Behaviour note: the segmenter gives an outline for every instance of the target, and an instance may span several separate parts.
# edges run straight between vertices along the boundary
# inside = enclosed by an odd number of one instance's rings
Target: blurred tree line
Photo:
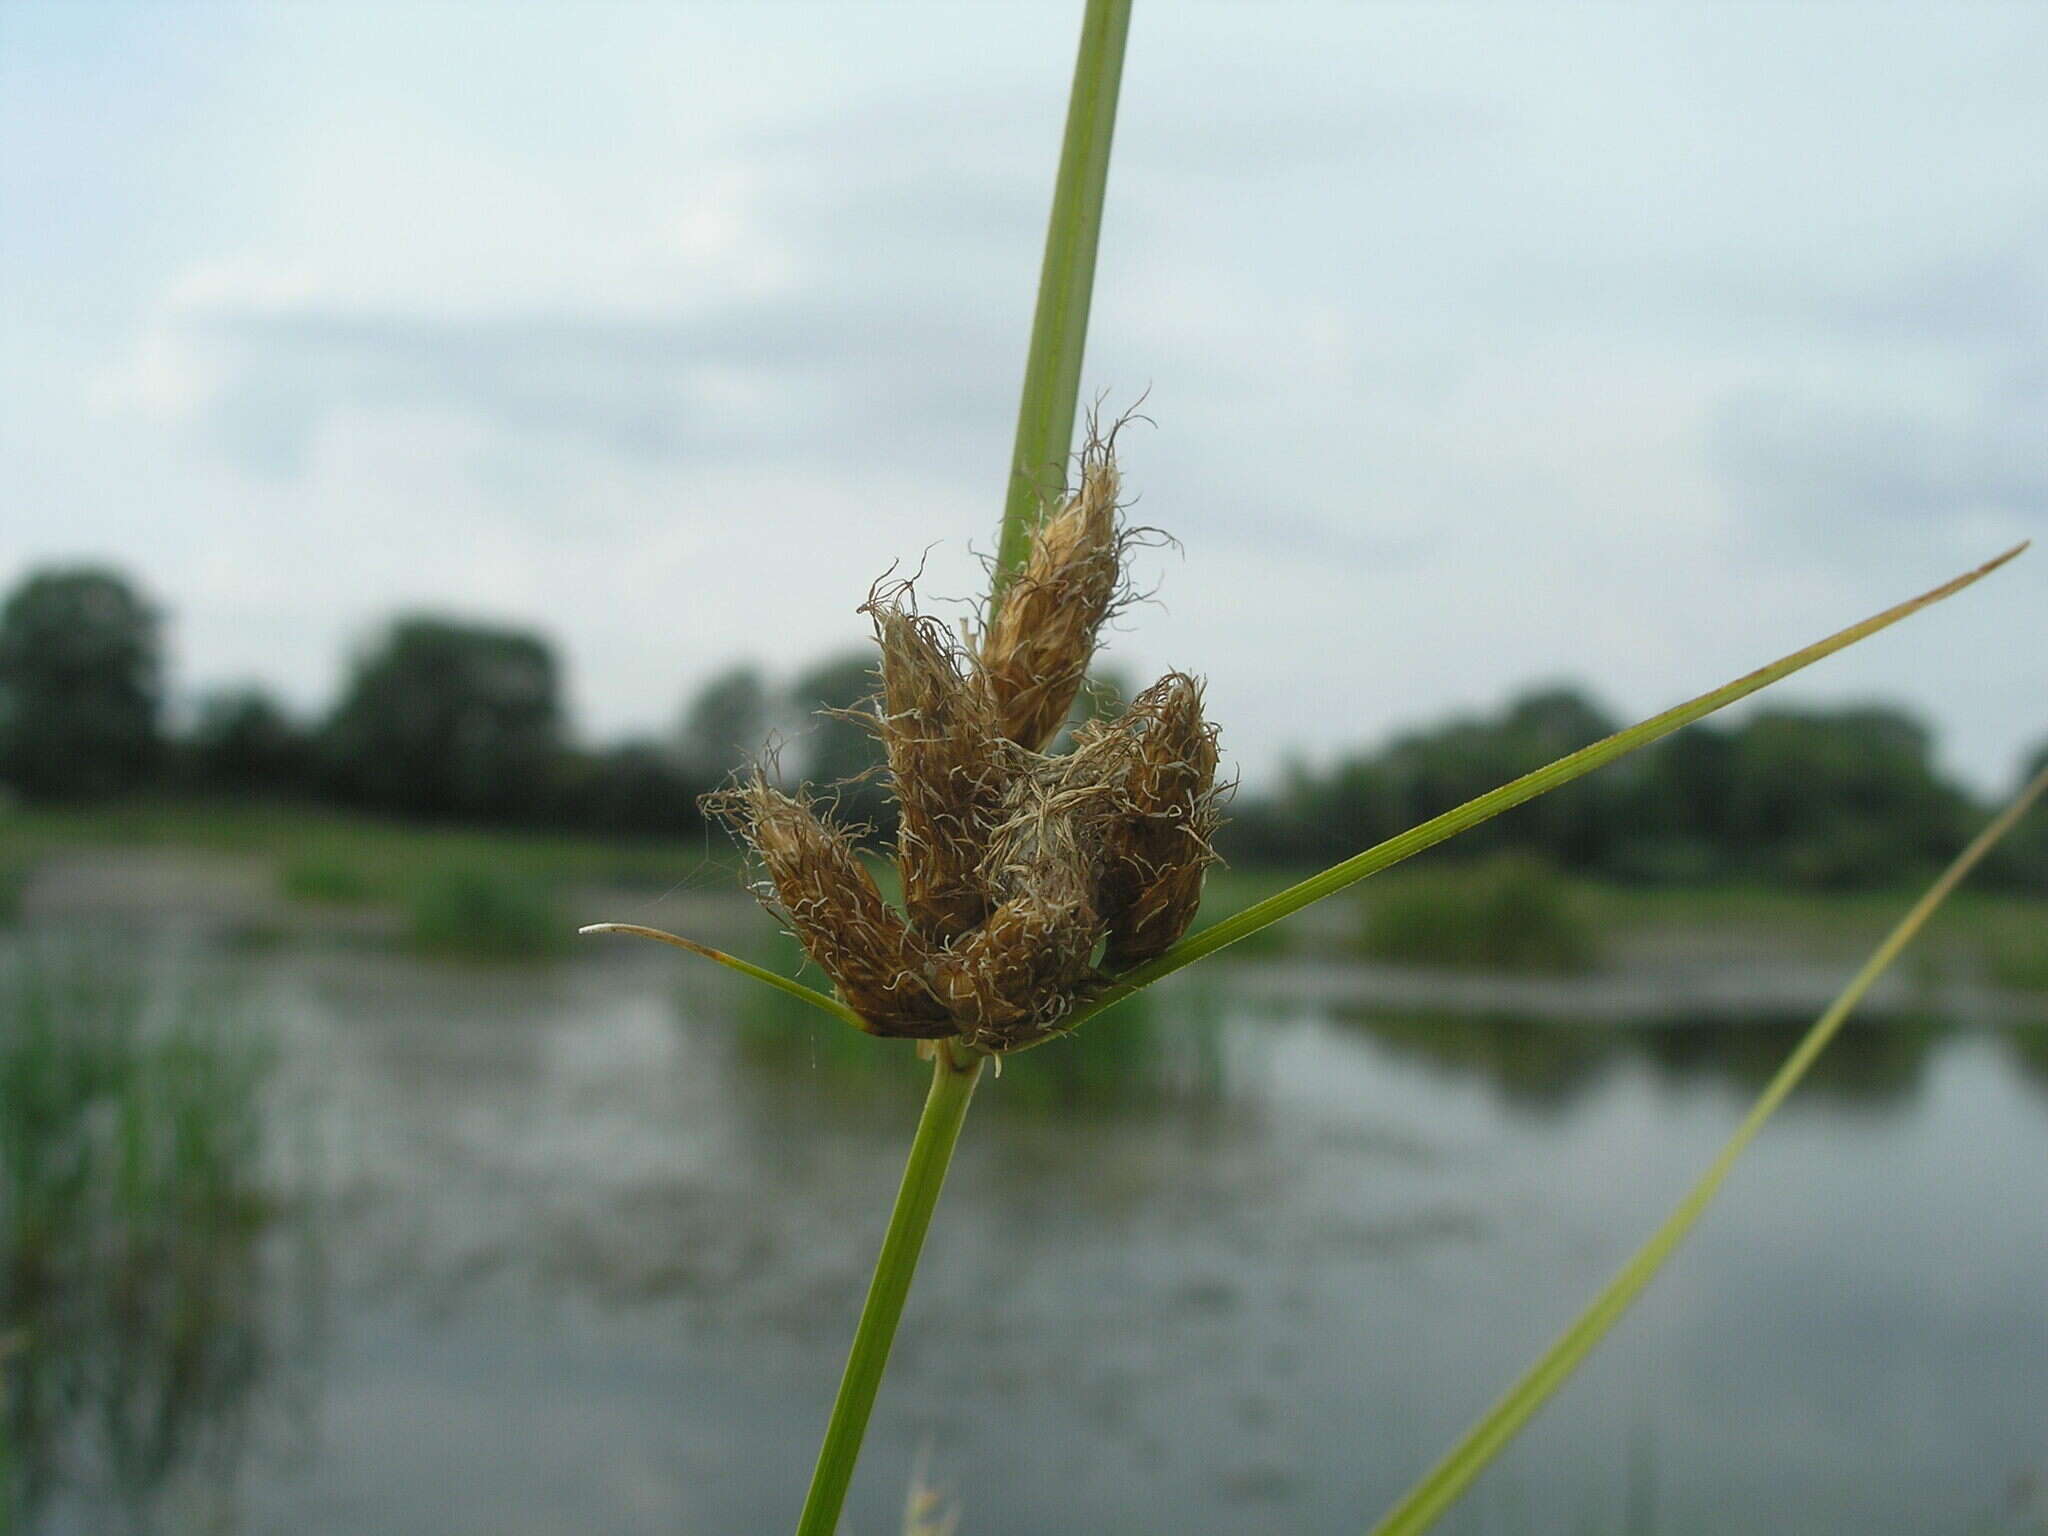
[[[738,666],[699,692],[669,735],[585,749],[568,734],[558,662],[547,640],[532,633],[415,614],[394,619],[349,663],[337,701],[322,719],[300,719],[258,686],[208,693],[177,729],[166,721],[158,616],[117,573],[95,568],[34,573],[0,605],[0,785],[28,801],[84,802],[140,792],[319,801],[423,820],[545,825],[608,834],[687,834],[703,826],[696,801],[782,730],[796,738],[795,775],[839,776],[866,768],[867,735],[850,721],[809,732],[803,717],[820,705],[850,709],[869,691],[863,658],[816,670],[787,691],[771,690],[757,669]]]
[[[667,735],[585,749],[567,733],[557,659],[541,636],[427,616],[399,617],[350,663],[338,700],[323,719],[300,720],[256,687],[211,693],[179,730],[166,727],[159,615],[114,571],[63,568],[30,574],[0,607],[0,783],[27,801],[85,801],[138,792],[325,801],[411,818],[571,828],[612,835],[695,833],[703,824],[696,799],[775,740],[769,759],[785,781],[838,785],[842,813],[886,832],[890,815],[871,735],[856,721],[832,714],[860,704],[874,684],[866,649],[830,658],[777,689],[754,666],[734,666],[696,691]],[[1462,836],[1462,855],[1526,851],[1568,870],[1639,884],[1752,880],[1826,889],[1893,883],[1921,877],[1948,858],[1986,812],[1935,770],[1928,729],[1895,708],[1764,709],[1731,726],[1702,723]],[[1525,693],[1496,714],[1452,719],[1312,770],[1297,766],[1270,793],[1238,797],[1222,851],[1238,863],[1322,864],[1388,837],[1619,728],[1578,690],[1556,686]],[[2048,892],[2048,818],[2036,817],[2001,849],[1995,878]],[[1112,710],[1122,689],[1110,682],[1091,690],[1085,711]]]
[[[1628,884],[1768,883],[1824,890],[1915,882],[1936,872],[1981,824],[1989,810],[1936,771],[1928,728],[1899,709],[1874,705],[1817,709],[1763,708],[1728,726],[1704,721],[1459,836],[1460,857],[1514,851],[1536,855],[1559,868]],[[1381,748],[1348,756],[1323,770],[1292,769],[1275,792],[1237,806],[1225,853],[1244,862],[1318,863],[1334,849],[1363,849],[1623,727],[1574,688],[1548,687],[1523,693],[1494,715],[1459,718],[1398,736]],[[1986,878],[2048,892],[2048,817],[2035,816],[2002,845]],[[2044,745],[2030,773],[2048,759]]]

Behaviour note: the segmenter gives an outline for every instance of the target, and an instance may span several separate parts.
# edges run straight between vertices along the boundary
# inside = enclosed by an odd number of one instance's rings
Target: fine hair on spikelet
[[[940,621],[916,613],[909,581],[876,587],[862,611],[871,616],[879,649],[881,688],[872,725],[884,750],[900,813],[897,858],[909,920],[934,944],[945,946],[982,924],[993,904],[979,871],[1021,754],[1005,739],[988,692],[970,654]]]
[[[705,800],[706,810],[720,817],[760,854],[769,878],[758,894],[782,918],[810,956],[833,981],[845,1001],[877,1035],[941,1039],[958,1031],[929,984],[930,958],[927,944],[884,899],[845,831],[820,819],[807,802],[774,788],[758,770]]]
[[[1101,739],[1123,744],[1116,760],[1122,776],[1115,783],[1116,815],[1107,822],[1100,885],[1101,915],[1106,926],[1105,968],[1119,971],[1160,955],[1186,932],[1199,904],[1205,869],[1216,859],[1210,841],[1221,820],[1215,779],[1219,760],[1215,727],[1203,720],[1201,683],[1186,673],[1170,672],[1139,694],[1119,720],[1085,729],[1079,751],[1086,754]]]
[[[776,790],[758,770],[704,801],[762,859],[768,878],[756,891],[779,914],[872,1034],[930,1039],[957,1036],[968,1049],[999,1053],[1024,1049],[1059,1033],[1072,1010],[1121,973],[1165,953],[1193,922],[1219,819],[1217,731],[1203,718],[1201,682],[1170,671],[1114,716],[1078,727],[1066,753],[1047,753],[1073,708],[1104,622],[1130,595],[1123,564],[1135,534],[1121,523],[1114,439],[1090,427],[1076,489],[1037,526],[1023,566],[971,644],[918,610],[911,581],[878,581],[860,611],[870,618],[881,659],[872,706],[838,712],[863,722],[879,739],[899,811],[896,850],[905,910],[890,908],[856,849],[855,834],[823,818],[808,798]]]
[[[1127,546],[1146,531],[1126,528],[1121,517],[1120,483],[1115,454],[1116,427],[1101,435],[1091,420],[1086,444],[1079,457],[1079,487],[1046,512],[1034,530],[1024,562],[1003,590],[1000,605],[979,637],[978,658],[1004,735],[1033,751],[1043,751],[1059,732],[1085,679],[1100,631],[1115,610],[1132,598],[1125,580]]]
[[[1099,840],[1090,808],[1103,799],[1102,787],[1077,785],[1064,773],[1068,758],[1041,758],[1015,785],[982,866],[982,883],[999,900],[985,924],[935,961],[935,990],[960,1023],[968,1044],[996,1050],[1014,1049],[1044,1039],[1072,1007],[1092,974],[1091,959],[1102,935],[1094,890]]]

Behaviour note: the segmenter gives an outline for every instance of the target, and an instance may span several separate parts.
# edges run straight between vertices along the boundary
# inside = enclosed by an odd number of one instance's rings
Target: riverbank
[[[625,919],[685,931],[723,945],[774,953],[777,940],[742,892],[739,865],[721,839],[666,843],[420,826],[303,807],[143,803],[88,811],[38,810],[0,816],[0,919],[35,927],[140,926],[183,929],[238,945],[326,943],[486,956],[583,954],[567,937],[582,922]],[[1423,944],[1388,955],[1368,941],[1375,921],[1413,906],[1427,939],[1431,912],[1470,913],[1492,876],[1428,857],[1313,907],[1234,951],[1252,987],[1280,1001],[1600,1022],[1779,1016],[1817,1011],[1917,892],[1812,893],[1754,888],[1618,888],[1546,873],[1534,878],[1542,906],[1571,914],[1575,964],[1466,962]],[[1928,1012],[1998,1024],[2048,1022],[2048,902],[1965,889],[1869,1002],[1873,1015]],[[1197,923],[1211,923],[1290,883],[1305,871],[1218,869]],[[614,954],[620,943],[591,942],[591,954]]]

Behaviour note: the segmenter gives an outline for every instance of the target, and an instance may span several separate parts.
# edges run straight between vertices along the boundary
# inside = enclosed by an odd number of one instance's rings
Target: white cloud
[[[488,30],[460,8],[261,11],[229,49],[172,54],[149,102],[50,90],[36,146],[0,144],[0,187],[64,179],[77,198],[0,244],[25,320],[0,337],[0,506],[0,580],[56,554],[94,550],[129,562],[172,608],[185,676],[271,675],[308,702],[326,695],[346,644],[399,604],[443,603],[554,633],[593,729],[663,723],[688,682],[749,651],[784,666],[863,634],[853,609],[874,574],[934,542],[933,591],[966,592],[1000,492],[1071,43],[1063,10],[525,8]],[[2016,60],[2038,56],[2043,24],[2014,11],[1582,13],[1574,8],[1257,10],[1190,6],[1146,15],[1133,38],[1087,380],[1118,407],[1146,388],[1159,427],[1126,443],[1139,512],[1187,543],[1118,653],[1210,672],[1217,709],[1255,776],[1292,746],[1325,753],[1417,716],[1492,702],[1524,678],[1579,675],[1626,710],[1651,710],[1945,575],[2041,517],[2040,354],[2048,167],[2014,148],[2048,137],[2048,105]],[[1915,642],[1836,662],[1812,689],[1898,695],[1938,719],[1975,775],[1992,779],[2048,722],[2025,718],[2048,670],[2020,615],[2048,609],[2048,577],[2017,570],[1957,616],[1919,621]],[[53,29],[27,67],[60,77],[78,43]],[[161,29],[141,10],[109,11],[102,42]]]

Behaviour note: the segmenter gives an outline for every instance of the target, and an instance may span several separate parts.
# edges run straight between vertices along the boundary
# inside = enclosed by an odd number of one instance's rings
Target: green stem
[[[1073,429],[1131,0],[1087,0],[1048,232],[992,590],[992,611],[1009,577],[1021,564],[1046,494],[1062,489]],[[936,1046],[934,1076],[798,1527],[798,1536],[833,1536],[930,1219],[984,1058],[958,1059],[951,1043]]]
[[[942,1043],[934,1050],[934,1074],[871,1283],[798,1527],[798,1536],[835,1536],[844,1500],[921,1249],[984,1058],[977,1054],[961,1062],[950,1043]]]
[[[1063,492],[1078,397],[1120,80],[1131,9],[1130,0],[1087,0],[1046,243],[992,587],[992,606],[1026,555],[1031,530],[1047,501]]]

